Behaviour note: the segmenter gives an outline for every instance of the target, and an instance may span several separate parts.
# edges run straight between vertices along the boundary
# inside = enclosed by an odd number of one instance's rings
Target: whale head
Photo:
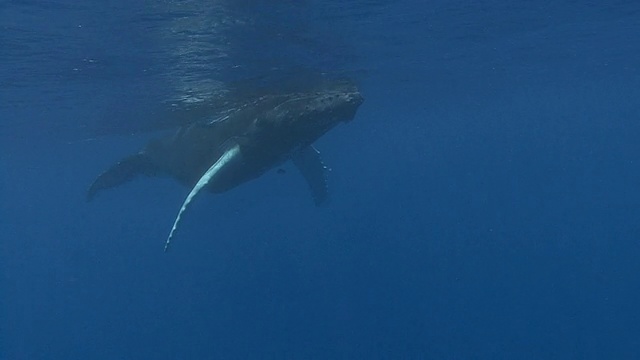
[[[290,94],[286,97],[281,99],[278,104],[255,119],[256,133],[260,136],[277,136],[281,142],[289,142],[285,139],[291,139],[296,141],[300,147],[309,145],[335,126],[342,122],[347,122],[353,119],[359,106],[363,103],[363,98],[355,84],[345,81],[326,83],[312,91]]]

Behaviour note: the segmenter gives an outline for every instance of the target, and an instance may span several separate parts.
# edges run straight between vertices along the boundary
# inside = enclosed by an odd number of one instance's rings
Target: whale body
[[[291,160],[308,184],[316,204],[322,204],[328,197],[326,180],[327,168],[323,163],[318,151],[311,145],[319,138],[340,123],[352,120],[363,99],[357,87],[350,81],[327,81],[306,91],[264,95],[249,99],[231,109],[209,115],[204,111],[201,119],[180,127],[173,136],[152,140],[140,151],[119,161],[96,178],[87,191],[87,199],[91,201],[100,191],[121,185],[141,175],[150,176],[170,176],[191,189],[177,216],[165,246],[166,250],[179,224],[182,215],[192,200],[204,190],[215,193],[222,193],[260,176],[271,169]]]

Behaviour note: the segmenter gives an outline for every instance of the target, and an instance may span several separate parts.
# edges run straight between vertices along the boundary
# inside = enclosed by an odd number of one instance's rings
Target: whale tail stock
[[[157,169],[151,162],[149,158],[145,153],[141,152],[123,159],[98,176],[88,189],[86,197],[87,201],[91,201],[99,191],[118,186],[130,181],[140,175],[153,176],[157,173]]]

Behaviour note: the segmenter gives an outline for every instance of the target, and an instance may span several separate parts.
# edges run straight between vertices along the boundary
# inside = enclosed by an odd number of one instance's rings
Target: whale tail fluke
[[[147,155],[141,152],[123,159],[98,176],[94,182],[92,183],[87,192],[87,201],[91,201],[99,191],[118,186],[130,181],[140,175],[154,176],[157,172],[157,170]]]

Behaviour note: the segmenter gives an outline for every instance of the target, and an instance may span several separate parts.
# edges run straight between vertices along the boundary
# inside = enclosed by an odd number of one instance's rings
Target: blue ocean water
[[[390,1],[376,0],[328,1],[26,1],[0,2],[0,271],[0,359],[634,359],[640,357],[640,160],[640,3],[632,1]],[[316,145],[330,168],[331,203],[316,209],[301,177],[287,164],[283,175],[274,171],[227,193],[202,197],[193,206],[170,253],[161,252],[167,232],[188,190],[170,179],[140,179],[105,193],[90,204],[85,201],[87,187],[99,173],[166,129],[155,121],[159,106],[192,104],[223,92],[228,84],[280,86],[283,74],[295,74],[302,85],[311,73],[336,74],[356,80],[365,99],[354,120],[327,133]]]

